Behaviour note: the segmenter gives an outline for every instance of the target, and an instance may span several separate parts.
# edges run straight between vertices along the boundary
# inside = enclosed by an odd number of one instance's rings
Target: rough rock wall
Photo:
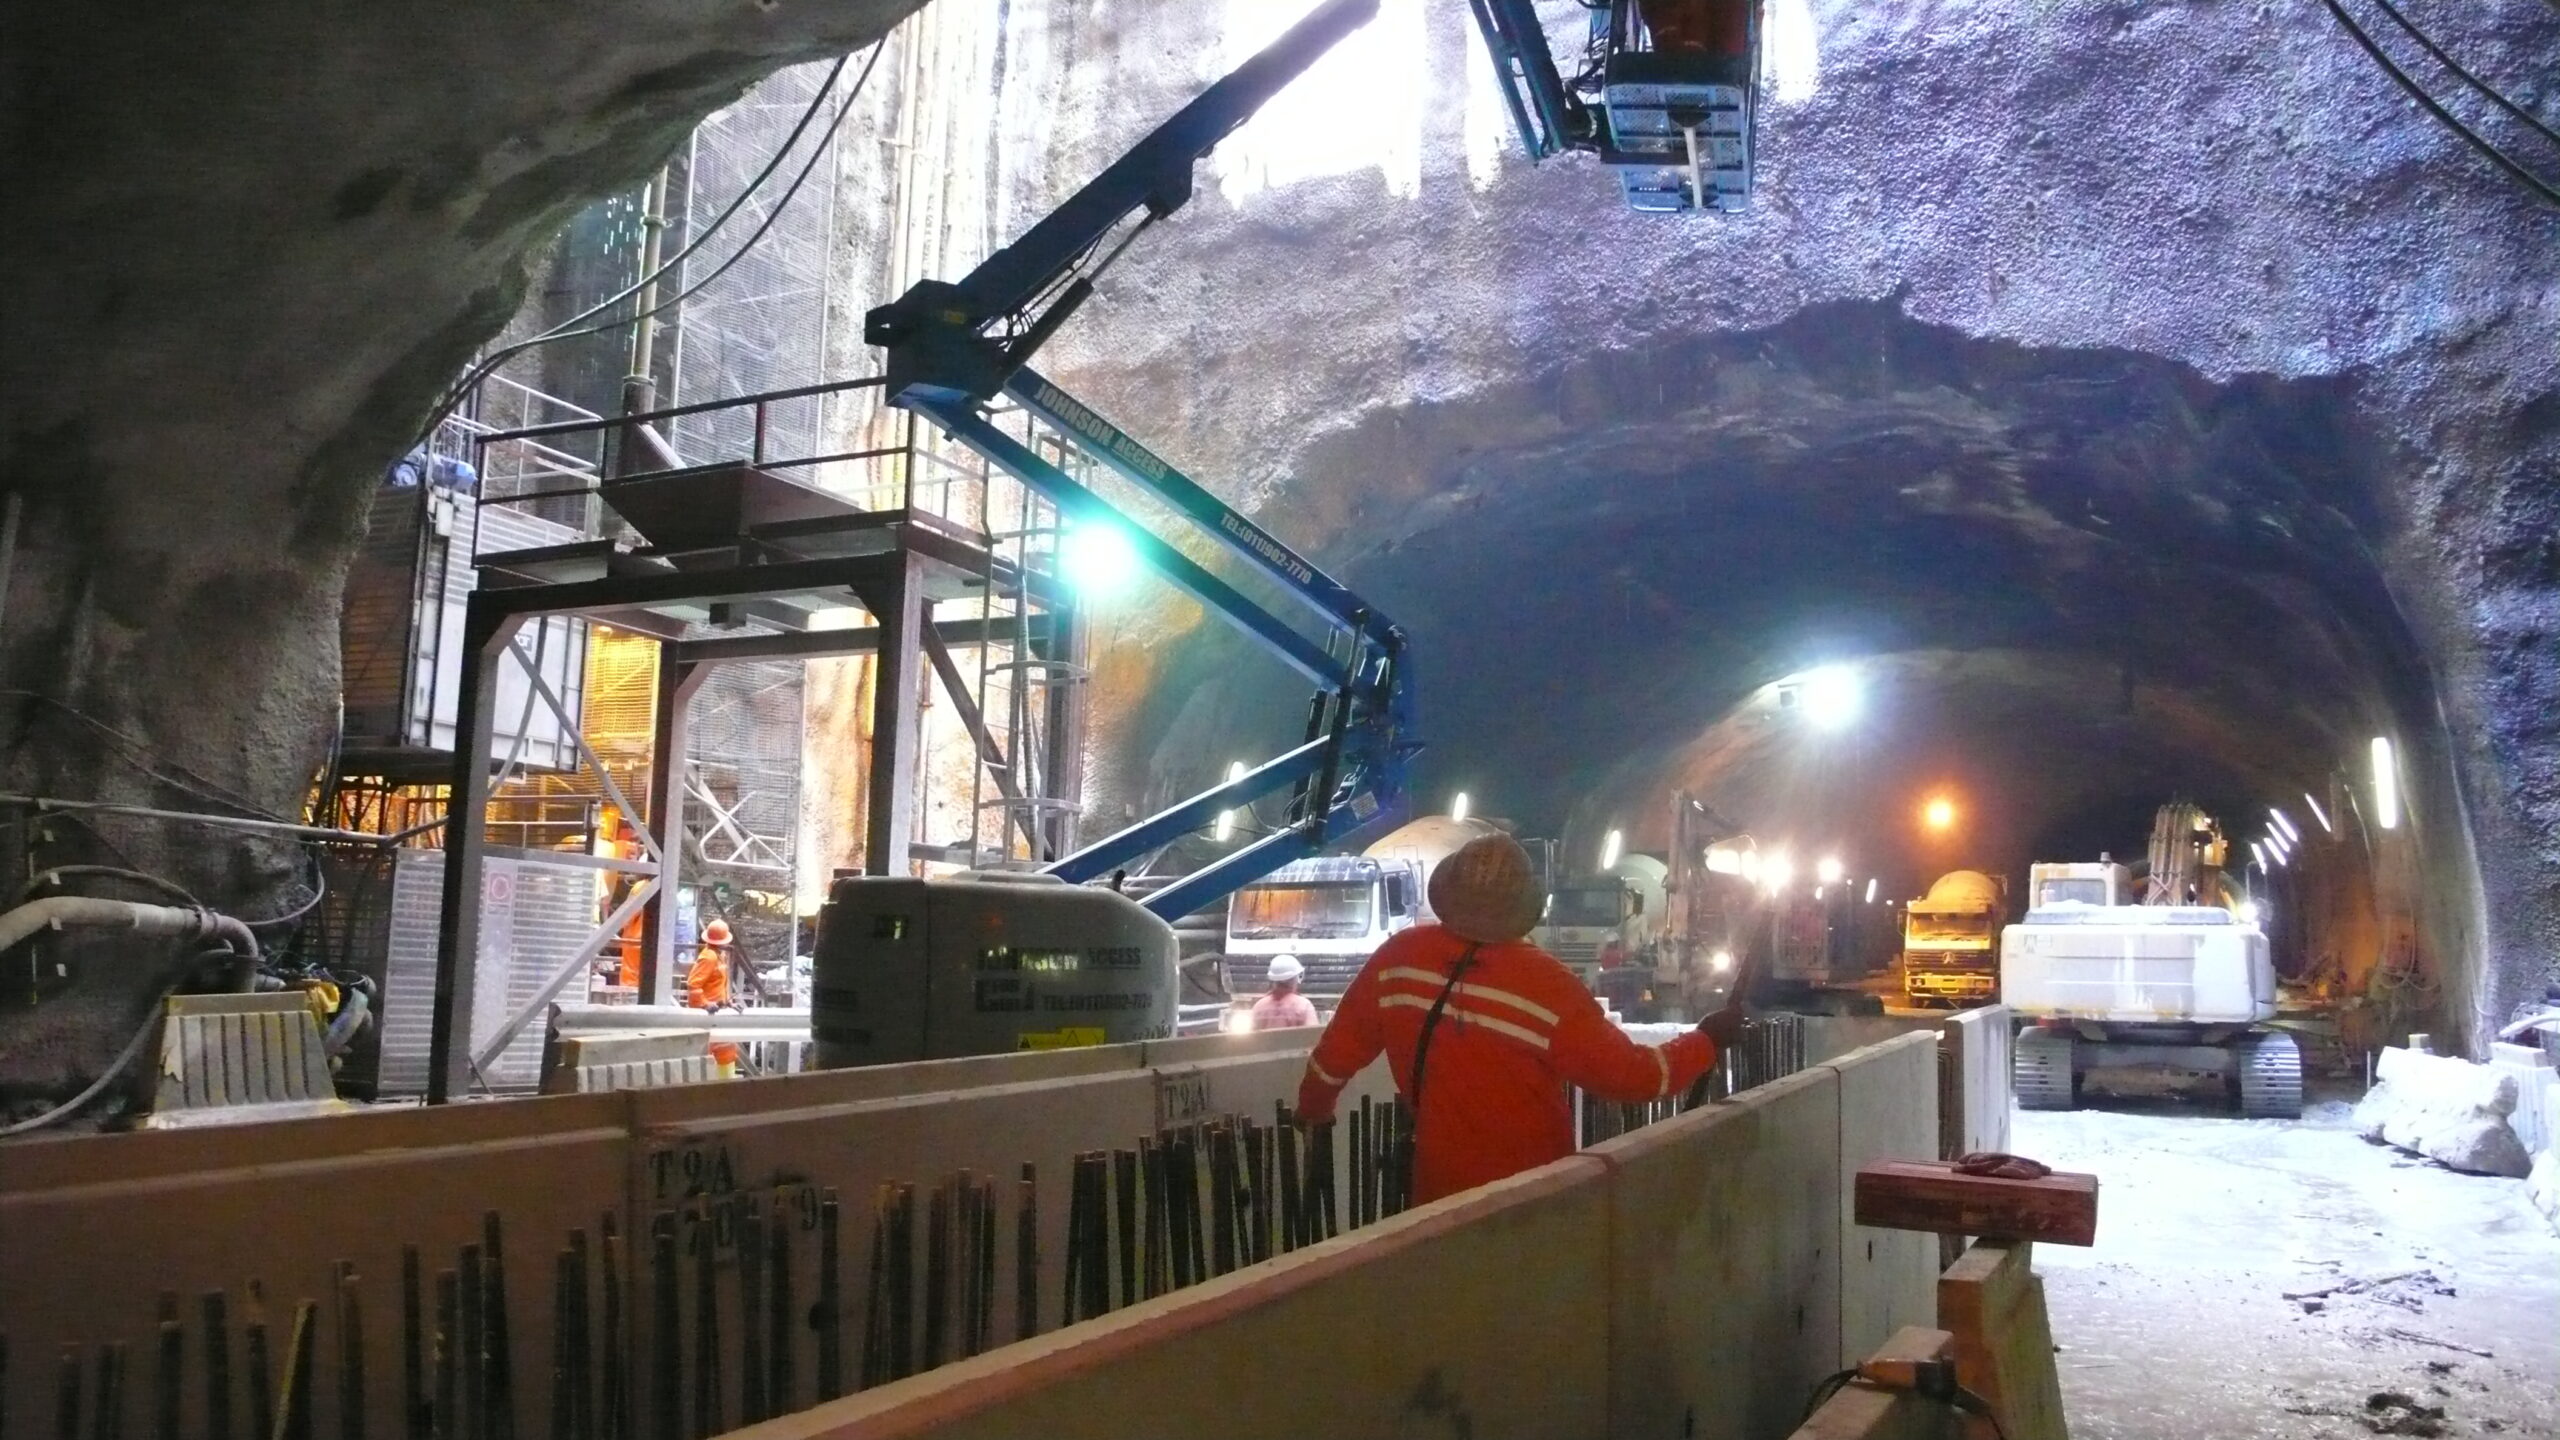
[[[775,0],[627,0],[569,7],[490,3],[319,7],[252,0],[126,7],[10,7],[0,45],[5,354],[0,363],[0,485],[24,505],[0,623],[0,790],[291,814],[327,747],[336,695],[338,594],[368,493],[465,360],[518,306],[526,257],[584,200],[639,179],[708,111],[775,67],[873,41],[918,0],[789,5]],[[266,914],[300,866],[290,850],[222,845],[146,822],[106,822],[106,843],[75,835],[46,859],[112,854],[184,880],[213,903]],[[39,1012],[60,1043],[0,1028],[0,1080],[73,1070],[93,1021],[76,1002]],[[140,995],[112,985],[93,1003],[130,1015]],[[0,834],[0,856],[15,875],[17,834]]]
[[[1882,7],[1818,4],[1819,88],[1768,115],[1761,203],[1743,219],[1677,225],[1629,216],[1590,166],[1504,163],[1489,191],[1467,183],[1462,7],[1424,5],[1419,197],[1389,199],[1374,171],[1300,182],[1232,204],[1212,191],[1129,260],[1060,347],[1053,369],[1228,493],[1287,502],[1283,530],[1339,563],[1374,562],[1430,527],[1432,495],[1479,454],[1524,456],[1603,400],[1642,401],[1624,379],[1654,355],[1748,382],[1749,366],[1695,352],[1694,336],[1745,337],[1827,303],[1887,304],[1915,323],[2046,351],[2139,351],[2211,378],[2349,381],[2391,502],[2363,536],[2422,649],[2480,851],[2497,966],[2480,1008],[2497,1011],[2560,950],[2560,668],[2552,659],[2554,465],[2560,450],[2555,222],[2482,170],[2305,7],[2080,0],[2030,7],[1953,0]],[[562,9],[488,3],[327,9],[254,3],[12,9],[0,55],[9,205],[0,479],[26,506],[0,619],[0,677],[14,692],[0,708],[0,781],[17,790],[290,810],[326,743],[338,584],[368,486],[471,347],[513,311],[524,256],[582,199],[637,179],[694,119],[776,65],[869,41],[912,4],[632,1]],[[1018,0],[1007,131],[1024,154],[1010,211],[1025,221],[1217,72],[1226,19],[1268,0],[1169,0],[1143,7]],[[2504,0],[2447,19],[2466,56],[2535,103],[2560,24],[2534,0]],[[197,846],[142,825],[113,832],[129,856],[250,909],[292,872],[284,853]],[[2422,782],[2419,814],[2465,841],[2455,798]],[[1558,398],[1546,408],[1466,404],[1525,380]],[[1407,422],[1436,406],[1469,440]],[[43,1050],[0,1036],[13,1066]]]
[[[2498,1015],[2545,978],[2560,942],[2560,682],[2552,635],[2560,562],[2550,539],[2560,458],[2560,224],[2422,115],[2312,6],[2078,0],[2027,7],[1956,0],[1880,7],[1818,3],[1819,84],[1764,117],[1761,196],[1748,216],[1696,224],[1633,216],[1592,166],[1506,161],[1490,190],[1467,181],[1462,8],[1425,7],[1420,196],[1393,198],[1372,168],[1230,201],[1212,190],[1126,261],[1050,363],[1103,410],[1230,494],[1262,501],[1281,532],[1359,573],[1461,573],[1471,557],[1419,544],[1440,506],[1500,504],[1466,478],[1527,456],[1570,476],[1596,416],[1645,411],[1648,366],[1677,397],[1750,394],[1749,339],[1832,305],[1883,305],[1913,323],[2018,346],[2017,366],[2102,352],[2159,358],[2213,386],[2336,384],[2374,472],[2375,502],[2342,538],[2387,585],[2387,613],[2347,617],[2384,665],[2428,681],[2414,698],[2379,690],[2412,758],[2414,809],[2428,836],[2439,948],[2459,954],[2485,918],[2492,963],[2476,1008]],[[1016,11],[1051,34],[1045,106],[1060,117],[1050,167],[1016,209],[1060,193],[1213,74],[1234,5],[1201,0],[1156,5],[1103,40],[1074,32],[1083,7],[1056,0]],[[2424,15],[2469,62],[2545,112],[2560,15],[2532,0]],[[1601,557],[1561,551],[1511,585],[1533,597],[1586,581]],[[1420,654],[1433,714],[1475,682],[1438,667]]]

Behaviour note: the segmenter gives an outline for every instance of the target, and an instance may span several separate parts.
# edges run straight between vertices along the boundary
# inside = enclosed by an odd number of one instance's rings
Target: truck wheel
[[[2299,1048],[2291,1035],[2278,1031],[2243,1035],[2232,1043],[2238,1066],[2241,1115],[2250,1118],[2298,1119],[2302,1111],[2302,1075]]]
[[[2021,1109],[2067,1111],[2076,1108],[2074,1064],[2075,1036],[2032,1026],[2016,1037],[2013,1056],[2013,1083],[2018,1105]]]

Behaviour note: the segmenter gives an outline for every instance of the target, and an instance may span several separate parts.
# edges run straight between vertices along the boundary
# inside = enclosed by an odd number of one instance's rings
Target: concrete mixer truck
[[[2003,889],[1996,879],[1979,871],[1961,870],[1942,875],[1923,897],[1910,903],[1905,912],[1902,953],[1904,990],[1910,1004],[1962,1007],[1995,1002],[1999,994],[1998,947],[2003,906]]]
[[[1620,856],[1607,870],[1581,880],[1557,884],[1551,891],[1548,910],[1530,939],[1569,967],[1600,996],[1624,1014],[1651,1019],[1664,978],[1657,971],[1666,912],[1666,863],[1652,855],[1636,853]]]

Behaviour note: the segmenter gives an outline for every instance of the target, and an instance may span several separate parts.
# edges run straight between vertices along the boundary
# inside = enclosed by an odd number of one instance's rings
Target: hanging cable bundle
[[[2389,54],[2365,27],[2357,22],[2339,0],[2321,0],[2334,19],[2380,68],[2433,118],[2531,192],[2550,204],[2560,207],[2560,185],[2547,180],[2449,110]],[[2560,133],[2458,61],[2389,0],[2372,0],[2382,13],[2455,77],[2548,143],[2560,147]]]

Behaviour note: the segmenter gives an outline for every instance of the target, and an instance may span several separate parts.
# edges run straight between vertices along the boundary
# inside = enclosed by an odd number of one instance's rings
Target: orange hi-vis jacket
[[[1589,989],[1556,959],[1525,941],[1475,947],[1476,960],[1450,994],[1429,1048],[1422,1112],[1416,1120],[1413,1195],[1422,1204],[1561,1159],[1575,1149],[1568,1083],[1612,1101],[1636,1102],[1678,1095],[1715,1063],[1716,1046],[1695,1030],[1658,1047],[1639,1044],[1609,1020]],[[1330,1118],[1343,1085],[1383,1052],[1400,1093],[1411,1096],[1413,1058],[1424,1020],[1470,942],[1435,923],[1403,931],[1383,944],[1351,985],[1312,1053],[1299,1092],[1299,1112],[1313,1122]]]
[[[704,943],[699,947],[696,958],[687,975],[687,1005],[693,1008],[706,1009],[731,1003],[727,956],[720,946]],[[739,1057],[738,1046],[726,1043],[715,1043],[709,1048],[713,1059],[724,1067],[735,1066]]]

